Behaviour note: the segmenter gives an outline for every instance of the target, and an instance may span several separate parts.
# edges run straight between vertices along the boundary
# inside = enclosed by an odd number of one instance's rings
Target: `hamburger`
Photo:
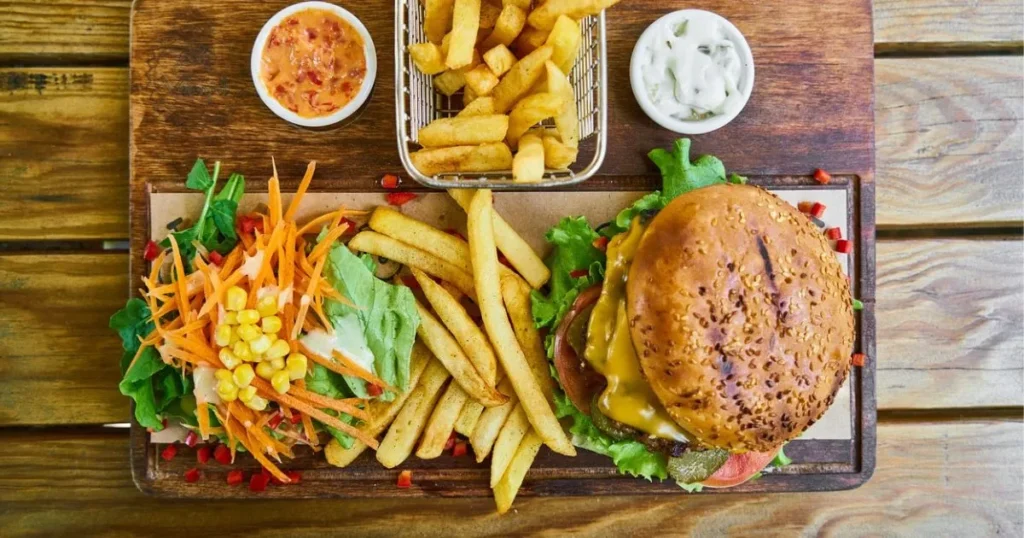
[[[769,466],[788,463],[781,446],[800,435],[825,413],[848,375],[855,334],[850,286],[824,234],[802,213],[770,192],[747,184],[741,176],[727,176],[720,160],[706,156],[690,163],[688,140],[680,140],[672,152],[656,150],[650,154],[665,178],[663,190],[644,197],[595,231],[583,218],[566,218],[546,236],[556,247],[548,260],[553,276],[549,295],[534,295],[534,321],[549,328],[548,349],[562,392],[555,398],[559,415],[567,420],[576,445],[610,456],[623,472],[648,478],[672,479],[688,490],[739,485]]]

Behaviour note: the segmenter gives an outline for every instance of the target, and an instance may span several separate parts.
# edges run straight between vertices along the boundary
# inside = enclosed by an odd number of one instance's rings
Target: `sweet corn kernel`
[[[232,350],[236,357],[241,360],[246,361],[252,360],[252,354],[251,350],[249,346],[245,341],[239,341],[232,345]]]
[[[243,388],[250,386],[251,383],[255,376],[254,370],[250,364],[242,364],[234,370],[232,378],[236,386]]]
[[[255,353],[259,354],[263,354],[267,352],[271,347],[271,343],[269,339],[266,335],[262,334],[259,337],[253,340],[249,343],[251,350]]]
[[[283,394],[287,393],[290,388],[290,381],[288,372],[282,370],[275,373],[274,374],[271,379],[271,383],[273,387],[278,393]]]
[[[247,292],[243,289],[237,286],[232,286],[227,290],[225,300],[225,308],[229,311],[240,311],[244,309],[248,298]]]
[[[221,324],[216,327],[214,336],[215,342],[218,346],[224,347],[230,345],[230,340],[232,329],[231,325]]]
[[[219,351],[218,357],[226,369],[233,370],[241,363],[241,361],[229,348],[225,347]]]
[[[270,360],[271,364],[275,371],[285,370],[286,362],[284,358],[280,357],[281,358],[272,359]]]
[[[285,340],[280,340],[280,339],[273,342],[270,348],[266,352],[266,357],[273,360],[280,359],[288,355],[290,351],[289,343]]]
[[[250,385],[250,386],[240,389],[238,389],[238,399],[246,403],[252,400],[256,395],[257,390],[255,386]]]
[[[237,331],[237,327],[233,326],[232,328],[231,335],[229,343],[229,345],[234,346],[235,344],[241,340],[241,339]]]
[[[219,381],[232,381],[232,372],[227,369],[218,369],[215,373],[215,378]]]
[[[257,364],[255,371],[257,375],[261,378],[266,380],[270,380],[275,372],[270,362],[271,361],[262,361]]]
[[[257,411],[262,411],[266,409],[269,403],[266,399],[259,396],[253,396],[245,405],[251,409]]]
[[[228,325],[238,325],[237,316],[237,312],[226,312],[221,322]]]
[[[260,315],[258,311],[253,309],[246,309],[238,312],[237,317],[239,324],[247,324],[254,325],[260,321]]]
[[[268,338],[272,344],[278,340],[280,338],[275,334],[271,333],[269,334],[265,333],[265,334]]]
[[[252,342],[264,334],[255,325],[247,324],[243,324],[238,326],[237,331],[241,339],[247,342]]]
[[[277,297],[276,295],[267,295],[258,301],[257,304],[256,309],[261,316],[265,317],[274,315],[278,312]]]
[[[263,332],[266,334],[276,334],[282,329],[282,322],[279,317],[272,315],[262,318],[261,324]]]
[[[222,382],[217,385],[217,395],[224,401],[229,402],[236,400],[239,394],[239,389],[232,383],[228,382],[226,383]]]
[[[307,357],[300,353],[293,353],[287,358],[286,365],[290,380],[299,380],[305,378],[307,367]]]

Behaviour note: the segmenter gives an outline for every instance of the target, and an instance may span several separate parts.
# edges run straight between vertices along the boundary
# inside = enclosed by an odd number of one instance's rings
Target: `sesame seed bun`
[[[848,373],[855,332],[849,284],[824,234],[791,205],[761,188],[743,185],[720,185],[694,190],[674,200],[654,218],[641,240],[627,282],[627,305],[633,341],[649,383],[671,416],[702,444],[738,452],[766,452],[801,434],[827,410]]]

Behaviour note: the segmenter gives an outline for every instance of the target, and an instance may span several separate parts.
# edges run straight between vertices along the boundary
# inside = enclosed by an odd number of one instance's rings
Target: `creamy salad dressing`
[[[737,48],[726,33],[726,28],[714,17],[687,16],[679,19],[663,21],[656,30],[656,34],[643,51],[644,64],[642,68],[643,81],[650,99],[659,110],[679,120],[697,120],[716,115],[729,115],[744,105],[745,100],[739,88],[743,67]]]
[[[343,317],[333,319],[334,323],[335,334],[332,335],[320,329],[315,329],[300,337],[301,343],[314,353],[322,357],[330,358],[335,350],[365,369],[369,373],[376,375],[373,353],[368,346],[359,321],[355,314],[349,314]]]

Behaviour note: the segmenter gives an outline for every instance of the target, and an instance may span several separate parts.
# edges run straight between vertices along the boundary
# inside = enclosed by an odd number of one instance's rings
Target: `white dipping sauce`
[[[647,95],[659,111],[679,120],[701,120],[711,116],[730,115],[744,106],[746,100],[740,89],[743,66],[736,46],[730,39],[723,24],[717,18],[699,13],[688,13],[681,17],[658,21],[654,36],[641,51],[642,77]]]

